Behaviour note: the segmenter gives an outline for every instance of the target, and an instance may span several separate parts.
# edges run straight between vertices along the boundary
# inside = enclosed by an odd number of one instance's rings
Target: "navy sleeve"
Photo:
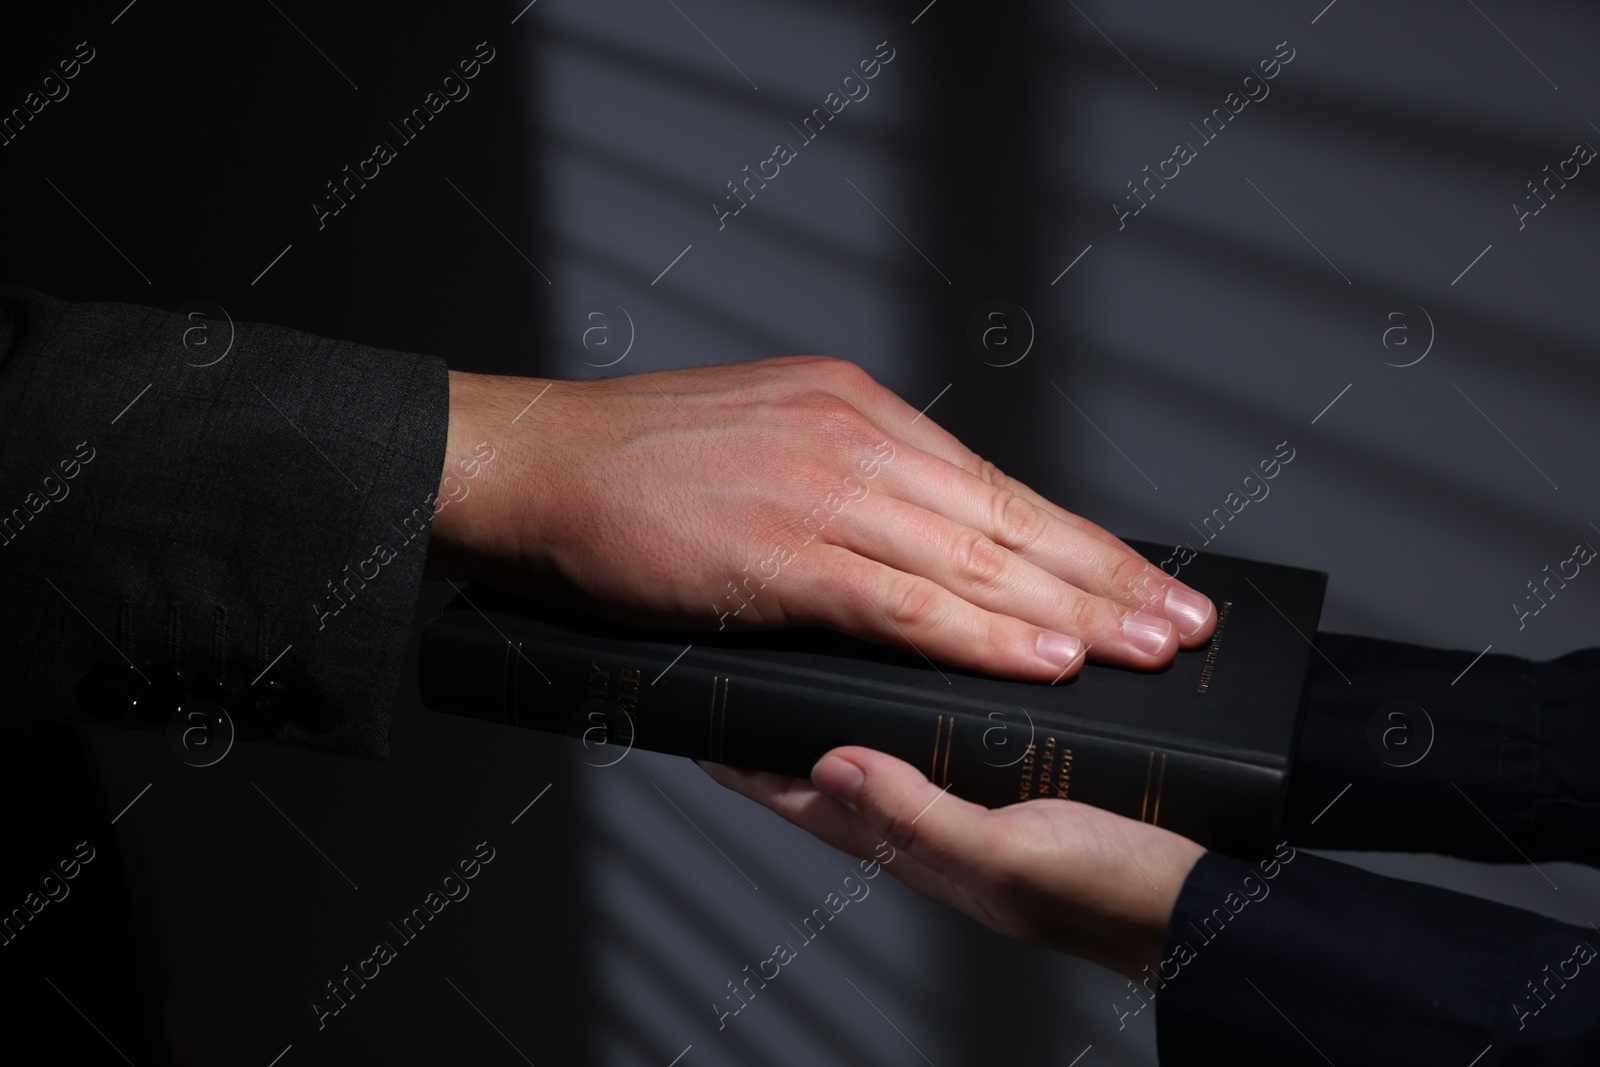
[[[1289,794],[1284,836],[1304,848],[1434,852],[1491,862],[1566,860],[1600,866],[1600,649],[1589,649],[1541,663],[1510,656],[1432,649],[1363,637],[1319,633],[1317,658]]]
[[[1145,981],[1155,994],[1159,1059],[1163,1067],[1216,1064],[1335,1065],[1440,1065],[1489,1067],[1600,1064],[1600,930],[1569,925],[1473,897],[1374,874],[1289,848],[1273,860],[1255,866],[1212,852],[1201,858],[1179,896],[1159,972]]]
[[[1288,843],[1270,860],[1254,865],[1209,852],[1188,877],[1169,928],[1163,962],[1145,984],[1156,994],[1159,1059],[1169,1067],[1209,1063],[1526,1065],[1600,1063],[1600,930],[1566,924],[1470,896],[1381,876],[1295,850],[1307,847],[1438,852],[1491,862],[1600,861],[1600,650],[1584,650],[1548,662],[1430,649],[1367,638],[1322,634],[1285,818]]]

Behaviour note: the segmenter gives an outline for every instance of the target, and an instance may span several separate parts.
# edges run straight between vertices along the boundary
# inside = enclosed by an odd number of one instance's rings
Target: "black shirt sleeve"
[[[387,755],[389,715],[418,594],[448,426],[448,370],[440,359],[327,340],[275,326],[193,321],[175,314],[122,304],[69,304],[28,290],[0,287],[0,627],[0,711],[27,716],[166,728],[179,706],[202,698],[225,707],[242,735],[270,736],[285,744],[376,757]]]
[[[1158,1051],[1162,1067],[1214,1064],[1336,1065],[1440,1065],[1489,1067],[1600,1063],[1600,933],[1458,893],[1382,876],[1294,850],[1270,878],[1264,869],[1211,851],[1201,858],[1179,896],[1159,973],[1146,983],[1155,990]]]
[[[1492,862],[1564,860],[1600,865],[1600,649],[1586,649],[1544,663],[1491,653],[1473,662],[1473,652],[1439,650],[1363,637],[1319,633],[1317,648],[1349,678],[1349,683],[1317,657],[1289,794],[1284,835],[1297,845],[1314,848],[1435,852]]]
[[[1466,895],[1378,875],[1298,851],[1296,847],[1428,851],[1502,863],[1600,860],[1600,650],[1579,651],[1549,662],[1430,649],[1367,638],[1321,634],[1317,647],[1339,670],[1317,661],[1289,796],[1285,843],[1273,859],[1254,866],[1212,851],[1191,872],[1177,903],[1159,972],[1145,982],[1156,993],[1158,1049],[1166,1067],[1213,1063],[1526,1065],[1600,1063],[1600,933]]]

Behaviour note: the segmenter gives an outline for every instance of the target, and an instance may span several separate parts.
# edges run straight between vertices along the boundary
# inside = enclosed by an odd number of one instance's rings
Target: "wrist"
[[[1145,891],[1146,904],[1137,924],[1137,931],[1126,945],[1127,951],[1107,965],[1117,972],[1131,978],[1155,972],[1163,959],[1168,934],[1180,895],[1192,871],[1207,850],[1191,840],[1176,834],[1167,834],[1168,839],[1158,853],[1158,861],[1148,873],[1154,887],[1140,876],[1139,880]]]
[[[433,579],[481,579],[499,573],[496,563],[515,554],[515,525],[509,513],[508,489],[517,483],[510,470],[518,452],[513,441],[517,411],[506,410],[508,397],[523,390],[505,388],[506,382],[534,385],[533,394],[544,386],[529,379],[516,379],[451,370],[449,374],[449,416],[445,455],[434,500],[434,515],[424,576]]]

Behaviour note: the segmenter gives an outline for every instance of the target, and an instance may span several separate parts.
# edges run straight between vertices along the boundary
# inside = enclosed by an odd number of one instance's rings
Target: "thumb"
[[[846,746],[828,752],[812,768],[812,783],[817,789],[851,808],[894,849],[902,850],[929,867],[954,876],[972,867],[976,858],[985,852],[985,832],[991,815],[987,809],[942,791],[908,763],[868,748]]]

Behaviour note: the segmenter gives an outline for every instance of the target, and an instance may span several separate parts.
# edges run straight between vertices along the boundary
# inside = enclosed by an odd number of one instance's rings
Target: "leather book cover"
[[[1276,841],[1326,583],[1321,572],[1203,553],[1182,566],[1180,578],[1214,599],[1220,620],[1208,646],[1182,652],[1162,671],[1145,672],[1088,664],[1074,677],[1055,684],[1000,679],[929,662],[920,655],[818,629],[712,633],[647,631],[471,586],[426,626],[419,670],[423,702],[434,709],[567,734],[578,740],[586,762],[601,766],[635,747],[802,776],[826,750],[841,744],[865,745],[900,756],[958,795],[992,807],[1039,797],[1064,797],[1172,829],[1205,845],[1244,856],[1264,855]],[[1167,554],[1157,546],[1132,542],[1154,561]]]

